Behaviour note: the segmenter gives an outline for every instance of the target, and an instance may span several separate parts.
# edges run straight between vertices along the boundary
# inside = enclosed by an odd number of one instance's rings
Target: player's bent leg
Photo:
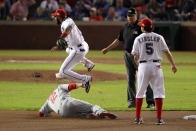
[[[104,109],[97,105],[94,105],[92,108],[92,110],[93,114],[97,115],[99,119],[103,119],[107,117],[111,119],[116,119],[117,117],[117,116],[111,113],[104,110]]]
[[[81,63],[86,67],[89,72],[94,68],[95,64],[91,61],[88,59],[84,57],[83,57],[80,62]]]
[[[92,110],[92,111],[95,115],[99,115],[100,113],[105,112],[105,110],[99,106],[98,105],[94,105],[91,110]]]

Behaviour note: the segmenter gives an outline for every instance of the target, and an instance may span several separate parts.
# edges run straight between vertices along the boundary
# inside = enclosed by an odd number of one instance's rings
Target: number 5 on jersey
[[[154,53],[154,49],[151,47],[153,47],[153,43],[145,43],[146,45],[146,52],[148,55],[152,55]]]

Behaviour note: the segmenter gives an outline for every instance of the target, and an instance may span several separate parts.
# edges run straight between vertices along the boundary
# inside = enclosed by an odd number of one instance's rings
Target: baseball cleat
[[[90,76],[89,75],[89,79],[85,84],[85,89],[86,93],[88,93],[90,89],[90,81],[92,81],[92,77]]]
[[[90,72],[95,66],[95,64],[93,64],[89,67],[88,68],[88,72]]]
[[[99,116],[102,120],[103,119],[106,117],[107,117],[111,119],[116,119],[117,117],[117,116],[111,113],[107,112],[103,112],[99,114]]]
[[[144,121],[140,118],[136,118],[134,122],[136,124],[142,124],[143,122]]]
[[[164,125],[166,123],[162,120],[164,119],[157,119],[157,123],[154,124],[159,125]]]
[[[132,104],[128,105],[128,108],[135,108],[137,106],[135,104]]]
[[[99,119],[99,117],[98,116],[91,113],[92,114],[87,115],[87,118],[90,119]]]
[[[146,108],[155,108],[155,105],[153,104],[148,104]]]
[[[56,78],[59,79],[63,79],[62,75],[60,73],[56,73]]]

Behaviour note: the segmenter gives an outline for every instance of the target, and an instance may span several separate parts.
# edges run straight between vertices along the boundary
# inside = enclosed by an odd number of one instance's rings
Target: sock
[[[75,83],[71,83],[70,85],[69,83],[68,90],[70,91],[74,89],[76,89],[76,84]]]
[[[141,118],[141,110],[143,102],[143,98],[136,98],[136,118]]]
[[[155,99],[156,105],[157,119],[161,119],[162,117],[162,110],[163,102],[163,98],[157,98]]]

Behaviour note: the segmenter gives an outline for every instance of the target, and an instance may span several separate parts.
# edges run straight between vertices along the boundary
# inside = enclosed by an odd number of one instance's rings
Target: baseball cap
[[[145,19],[141,19],[143,20],[137,24],[140,26],[150,28],[152,27],[152,20],[148,18],[144,18]]]
[[[67,15],[65,10],[61,9],[57,9],[54,14],[53,12],[51,15],[52,16],[60,16],[65,17]]]
[[[134,8],[129,8],[127,12],[127,16],[135,16],[133,15],[137,14],[136,9]]]

